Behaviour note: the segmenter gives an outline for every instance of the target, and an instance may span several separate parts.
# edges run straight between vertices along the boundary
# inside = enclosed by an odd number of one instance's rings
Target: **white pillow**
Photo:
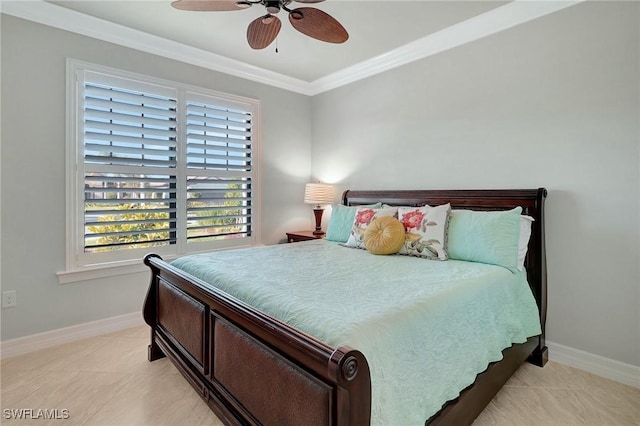
[[[518,247],[518,252],[517,267],[520,271],[524,270],[524,263],[528,248],[528,245],[531,233],[531,225],[535,218],[527,215],[521,215],[520,226],[520,231]]]

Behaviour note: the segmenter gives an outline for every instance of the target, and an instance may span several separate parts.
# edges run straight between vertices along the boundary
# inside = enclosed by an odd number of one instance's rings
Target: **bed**
[[[335,344],[327,344],[328,338],[319,339],[304,331],[252,306],[226,291],[213,287],[204,280],[153,255],[144,258],[153,273],[143,310],[144,319],[151,328],[151,342],[148,353],[150,361],[167,356],[220,418],[227,424],[288,424],[367,425],[372,421],[372,397],[376,408],[376,388],[372,393],[372,385],[377,379],[377,370],[372,371],[361,347],[337,340]],[[345,191],[341,202],[349,207],[379,202],[396,206],[411,206],[451,204],[453,209],[494,210],[507,210],[520,206],[524,213],[534,218],[525,262],[527,279],[537,307],[542,332],[504,350],[500,361],[492,362],[477,376],[473,382],[434,414],[422,420],[430,424],[470,424],[521,364],[527,360],[542,367],[547,359],[544,332],[546,313],[546,265],[544,235],[544,204],[546,189],[541,188],[525,190],[485,190]],[[325,250],[320,242],[311,241],[305,246],[307,250]],[[349,320],[345,317],[331,318],[334,329]],[[360,250],[341,248],[355,252]]]

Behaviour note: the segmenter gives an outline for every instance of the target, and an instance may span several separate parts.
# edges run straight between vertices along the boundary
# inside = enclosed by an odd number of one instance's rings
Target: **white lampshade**
[[[329,204],[334,202],[335,198],[335,190],[333,186],[328,184],[316,183],[307,183],[305,189],[304,202],[310,204]]]

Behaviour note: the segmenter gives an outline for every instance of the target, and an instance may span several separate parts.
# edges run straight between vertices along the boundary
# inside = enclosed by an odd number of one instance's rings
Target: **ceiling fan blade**
[[[254,49],[262,49],[267,47],[277,36],[281,28],[281,21],[275,16],[269,14],[258,18],[251,22],[247,29],[247,40],[250,46]]]
[[[310,37],[323,41],[333,43],[342,43],[346,41],[349,36],[345,28],[333,17],[319,9],[307,7],[293,9],[289,15],[289,20],[293,27],[300,32]]]
[[[171,3],[172,6],[177,9],[189,11],[226,11],[241,10],[245,8],[236,4],[236,0],[176,0]]]

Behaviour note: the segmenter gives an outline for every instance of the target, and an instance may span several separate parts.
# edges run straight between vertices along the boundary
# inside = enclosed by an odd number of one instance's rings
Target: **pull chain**
[[[278,53],[278,38],[276,38],[276,44],[275,53]]]

